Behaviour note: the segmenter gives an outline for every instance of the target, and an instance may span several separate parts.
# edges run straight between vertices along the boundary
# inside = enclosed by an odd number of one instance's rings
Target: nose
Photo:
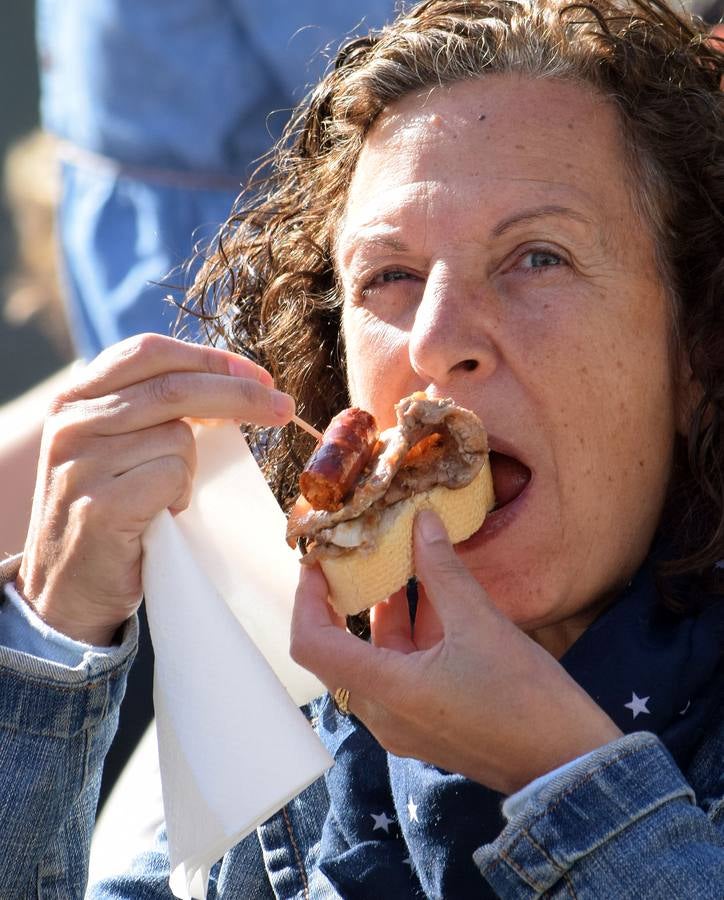
[[[496,368],[497,354],[491,328],[494,311],[486,306],[485,299],[474,289],[448,279],[428,278],[421,300],[416,310],[409,337],[408,352],[412,368],[426,384],[447,385],[457,377],[469,375],[484,379],[488,378]]]

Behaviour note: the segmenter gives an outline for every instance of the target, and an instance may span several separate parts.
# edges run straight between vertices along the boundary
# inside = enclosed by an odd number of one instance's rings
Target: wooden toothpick
[[[313,436],[316,440],[321,441],[323,436],[321,432],[320,432],[311,425],[296,415],[293,415],[292,420],[297,426]]]

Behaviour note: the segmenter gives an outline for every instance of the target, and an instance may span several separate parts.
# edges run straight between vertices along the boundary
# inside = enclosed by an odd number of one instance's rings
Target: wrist
[[[560,740],[543,741],[538,746],[539,752],[530,754],[528,759],[531,764],[508,776],[507,785],[502,792],[508,795],[515,794],[535,780],[585,756],[591,752],[622,737],[623,733],[603,711],[599,710],[600,715],[585,724],[581,722],[575,734],[560,735]]]
[[[44,623],[57,632],[73,640],[99,647],[111,646],[119,628],[134,611],[129,609],[128,615],[120,619],[109,619],[106,611],[101,609],[94,610],[92,604],[84,603],[79,597],[65,598],[51,590],[34,591],[23,578],[22,571],[18,575],[15,586],[18,595]]]
[[[30,603],[31,608],[53,630],[75,641],[98,647],[108,647],[113,644],[119,625],[105,625],[101,623],[96,624],[74,618],[66,613],[60,614],[42,604]]]

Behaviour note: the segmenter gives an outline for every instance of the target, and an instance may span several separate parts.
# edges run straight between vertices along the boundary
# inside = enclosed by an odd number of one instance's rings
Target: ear
[[[688,437],[693,413],[702,399],[703,391],[700,384],[693,374],[687,353],[683,349],[678,352],[678,365],[676,370],[675,393],[675,416],[677,432],[684,438]]]

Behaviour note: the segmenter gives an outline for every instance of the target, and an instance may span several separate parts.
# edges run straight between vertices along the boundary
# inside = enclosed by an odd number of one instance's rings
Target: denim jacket
[[[724,707],[720,696],[683,772],[655,734],[637,731],[601,748],[549,780],[543,789],[510,819],[496,839],[480,845],[473,855],[480,874],[480,891],[473,896],[577,898],[720,898],[724,892]],[[127,673],[135,649],[136,623],[127,624],[120,647],[107,656],[87,654],[81,665],[72,669],[0,646],[0,898],[83,897],[88,850],[103,758],[114,732]],[[318,864],[331,802],[326,778],[321,778],[225,855],[212,871],[209,898],[326,898],[370,895],[361,883],[357,892],[340,893]],[[129,873],[90,888],[91,898],[170,898],[164,833],[159,834],[156,847],[138,859]],[[310,720],[334,753],[343,743],[355,720],[343,720],[339,728],[329,729],[329,701],[322,697],[309,706]]]

